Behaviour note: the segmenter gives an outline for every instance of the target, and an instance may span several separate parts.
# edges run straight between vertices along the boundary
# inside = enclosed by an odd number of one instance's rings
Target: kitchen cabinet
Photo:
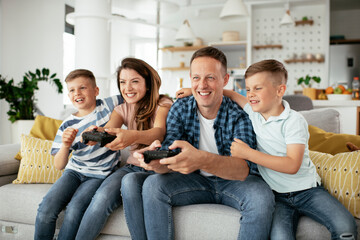
[[[315,108],[332,108],[337,110],[340,114],[340,132],[343,133],[349,134],[360,135],[360,101],[358,100],[337,101],[325,100],[313,100],[314,109]]]
[[[245,69],[247,66],[247,54],[246,50],[247,46],[247,42],[245,41],[229,41],[227,42],[210,42],[209,45],[217,48],[222,51],[223,51],[227,58],[228,68],[229,70],[238,69]]]

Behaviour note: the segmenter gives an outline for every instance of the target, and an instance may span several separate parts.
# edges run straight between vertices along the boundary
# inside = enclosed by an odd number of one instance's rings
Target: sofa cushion
[[[33,125],[29,135],[33,137],[34,137],[46,140],[54,140],[56,133],[62,122],[62,120],[59,120],[44,116],[38,115],[35,119],[34,125]],[[21,154],[19,151],[15,157],[16,159],[21,160]]]
[[[17,179],[12,182],[16,184],[23,183],[54,183],[61,175],[63,171],[57,170],[54,165],[54,157],[50,154],[52,142],[53,141],[45,140],[25,135],[21,135],[21,152],[22,158],[17,178]]]
[[[310,151],[310,157],[317,169],[317,171],[322,180],[322,185],[350,211],[354,217],[360,218],[360,151],[357,151],[345,153],[341,153],[334,155],[312,151]]]
[[[335,154],[342,152],[350,152],[346,146],[346,142],[350,142],[356,145],[356,146],[360,146],[360,135],[342,134],[338,134],[330,132],[327,132],[315,126],[309,125],[309,131],[310,135],[309,142],[309,149],[315,151],[326,153]]]
[[[328,132],[339,133],[340,133],[340,115],[338,111],[334,109],[326,108],[322,108],[320,109],[315,109],[307,111],[300,111],[300,112],[304,117],[307,121],[308,125],[312,125],[322,129]]]

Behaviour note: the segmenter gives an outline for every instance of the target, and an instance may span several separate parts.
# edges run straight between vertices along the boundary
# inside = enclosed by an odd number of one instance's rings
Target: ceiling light
[[[280,25],[294,25],[295,23],[292,18],[290,14],[289,5],[289,3],[285,4],[285,6],[286,12],[282,18],[281,23],[280,21]]]
[[[225,4],[220,14],[220,18],[226,20],[237,18],[241,17],[248,16],[248,13],[247,8],[243,2],[243,0],[228,0]]]
[[[194,40],[196,37],[191,28],[188,20],[185,20],[181,26],[176,34],[175,39],[179,41],[185,41]]]

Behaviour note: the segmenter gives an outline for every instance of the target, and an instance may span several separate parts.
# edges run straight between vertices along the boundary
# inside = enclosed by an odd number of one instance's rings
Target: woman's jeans
[[[174,239],[174,228],[172,210],[172,206],[183,206],[193,204],[201,204],[210,203],[226,205],[234,208],[240,211],[242,216],[239,221],[241,226],[239,230],[238,239],[244,240],[249,239],[256,239],[261,240],[268,239],[271,227],[272,215],[275,207],[274,196],[270,188],[260,177],[253,175],[249,175],[245,181],[227,180],[217,177],[206,177],[197,173],[193,173],[185,175],[178,173],[170,173],[168,174],[156,174],[148,176],[143,185],[143,196],[145,221],[147,236],[148,240],[162,239],[160,240]]]
[[[120,191],[122,182],[124,177],[129,173],[141,171],[145,171],[143,168],[132,165],[126,165],[116,171],[106,178],[96,192],[91,202],[84,215],[79,228],[76,238],[78,240],[88,240],[95,239],[99,235],[111,213],[115,210],[121,205],[122,201],[121,193]],[[141,209],[142,204],[136,206],[136,208],[140,207]],[[130,232],[135,231],[130,228]],[[135,214],[135,212],[131,212],[131,214]]]
[[[60,212],[66,207],[64,220],[59,233],[58,240],[65,240],[74,239],[78,229],[78,227],[85,211],[89,204],[95,192],[103,181],[102,179],[87,177],[78,172],[68,169],[67,169],[57,181],[53,185],[43,199],[39,206],[35,224],[35,233],[34,240],[40,240],[47,239],[52,240],[55,232],[56,225],[56,221]]]
[[[354,218],[348,210],[336,199],[327,192],[323,187],[319,186],[306,190],[288,193],[275,193],[276,207],[274,214],[271,235],[271,239],[282,240],[288,240],[295,239],[296,231],[299,219],[301,215],[307,216],[322,224],[327,227],[331,234],[331,239],[357,239],[357,227]]]

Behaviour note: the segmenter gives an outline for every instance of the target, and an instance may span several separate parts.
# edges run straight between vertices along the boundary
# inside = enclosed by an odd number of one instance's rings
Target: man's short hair
[[[65,81],[66,83],[71,81],[75,79],[76,78],[83,77],[88,78],[91,83],[95,88],[96,86],[96,80],[94,74],[90,71],[86,69],[77,69],[70,72],[65,79]]]
[[[265,72],[269,72],[273,74],[276,78],[274,84],[285,84],[287,83],[288,73],[286,69],[282,63],[276,60],[272,59],[267,59],[269,60],[263,60],[253,64],[249,66],[245,73],[245,79],[254,75],[258,73]]]
[[[190,61],[190,65],[192,64],[193,60],[199,57],[208,57],[213,58],[217,60],[221,63],[222,67],[224,70],[224,76],[227,72],[227,60],[225,54],[220,50],[216,48],[209,46],[210,47],[205,47],[198,50],[193,54],[191,59]]]

